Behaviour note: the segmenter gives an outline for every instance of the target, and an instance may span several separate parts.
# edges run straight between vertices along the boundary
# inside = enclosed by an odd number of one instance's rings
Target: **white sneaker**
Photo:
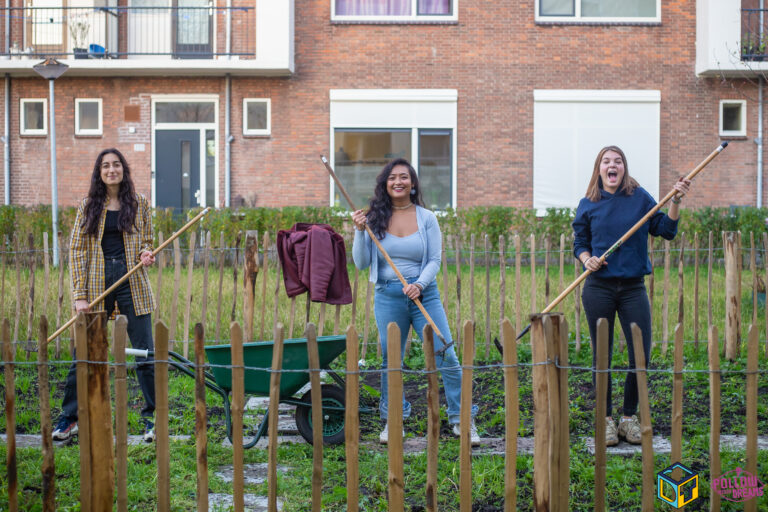
[[[384,445],[388,444],[388,423],[385,423],[385,424],[384,428],[380,434],[379,438],[380,444],[384,444]],[[402,435],[404,438],[405,436],[405,432],[403,428]]]
[[[471,446],[475,447],[481,445],[481,439],[478,432],[473,418],[470,425],[470,436]],[[453,425],[453,434],[460,438],[461,431],[459,422]]]

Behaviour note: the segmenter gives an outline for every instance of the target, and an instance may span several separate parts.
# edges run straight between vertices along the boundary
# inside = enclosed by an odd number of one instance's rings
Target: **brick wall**
[[[325,205],[328,201],[328,180],[318,155],[329,154],[329,89],[365,88],[449,88],[458,90],[458,206],[489,204],[530,207],[532,200],[533,96],[534,89],[652,89],[661,91],[661,118],[660,191],[668,191],[678,176],[687,173],[718,145],[719,100],[724,98],[747,99],[748,130],[745,138],[731,140],[731,146],[699,176],[687,205],[755,204],[756,171],[757,89],[754,80],[697,77],[694,72],[696,13],[693,1],[662,1],[662,25],[653,26],[536,25],[533,1],[501,2],[460,1],[458,23],[435,25],[331,24],[329,1],[296,0],[296,73],[290,77],[232,77],[232,198],[263,206],[294,204]],[[219,94],[219,173],[222,204],[224,189],[224,77],[175,78],[81,78],[65,76],[56,81],[59,188],[60,204],[71,204],[84,195],[95,156],[102,147],[115,146],[126,152],[139,190],[149,195],[151,162],[150,99],[153,94],[202,93]],[[29,204],[49,202],[49,150],[47,137],[18,137],[19,97],[47,97],[47,84],[37,78],[13,78],[11,112],[12,202]],[[74,137],[74,97],[103,97],[104,133],[103,137]],[[242,136],[242,98],[267,97],[272,99],[271,137]],[[141,105],[141,123],[125,123],[122,112],[126,104]],[[143,152],[132,151],[136,143],[146,145]]]

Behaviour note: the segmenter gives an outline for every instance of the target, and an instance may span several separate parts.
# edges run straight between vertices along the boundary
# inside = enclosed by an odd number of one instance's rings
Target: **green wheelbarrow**
[[[307,342],[304,337],[284,340],[282,369],[287,371],[281,374],[279,402],[296,406],[295,419],[298,432],[309,443],[313,442],[312,408],[311,393],[307,390],[301,397],[296,394],[309,382]],[[346,348],[346,337],[342,335],[317,337],[320,366],[337,384],[323,384],[321,389],[323,416],[323,444],[338,444],[344,441],[345,405],[345,380],[337,373],[330,369],[330,365]],[[228,439],[232,442],[232,430],[230,396],[232,390],[231,345],[209,345],[204,348],[211,368],[205,372],[205,386],[223,398]],[[269,396],[270,388],[272,355],[274,343],[270,341],[243,344],[244,360],[244,387],[246,396]],[[169,364],[194,379],[194,363],[175,352],[169,351]],[[255,436],[244,442],[244,448],[252,448],[267,431],[268,410],[258,425]],[[125,352],[137,355],[154,353],[129,349]],[[370,413],[373,409],[362,407],[359,412]]]

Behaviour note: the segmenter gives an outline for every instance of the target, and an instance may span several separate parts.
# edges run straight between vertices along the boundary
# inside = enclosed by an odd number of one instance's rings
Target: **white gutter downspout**
[[[10,134],[10,112],[10,75],[6,73],[5,76],[5,95],[4,118],[4,134],[3,138],[4,152],[4,205],[10,205],[10,144],[9,140]]]
[[[230,74],[226,74],[225,77],[225,199],[225,207],[230,208],[231,188],[231,144],[233,137],[231,134],[230,124],[231,118],[230,114],[231,108],[231,79]]]

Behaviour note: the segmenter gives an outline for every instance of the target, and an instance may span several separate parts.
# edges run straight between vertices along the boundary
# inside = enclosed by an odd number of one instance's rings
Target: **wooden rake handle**
[[[679,193],[673,188],[648,212],[636,223],[599,258],[601,264],[626,241],[660,209],[670,200]],[[592,271],[586,269],[583,273],[555,298],[541,313],[549,313],[587,277]],[[727,147],[728,141],[724,141],[684,178],[690,181],[700,172],[717,156]],[[529,324],[518,335],[516,339],[518,340],[526,334],[530,329],[531,325]]]
[[[366,223],[365,228],[369,236],[374,242],[382,255],[393,270],[403,285],[407,286],[407,282],[388,254],[370,228]],[[446,341],[441,332],[418,298],[413,300],[433,330],[435,334],[443,342],[443,348],[435,354],[442,355],[449,346]],[[331,177],[342,194],[349,204],[353,211],[357,210],[351,198],[346,191],[324,155],[321,155],[321,159]]]
[[[153,257],[157,255],[175,239],[196,223],[212,209],[208,206],[181,228],[170,236],[167,240],[152,252]],[[103,300],[113,291],[144,265],[140,262],[130,270],[89,304],[89,309],[93,307]],[[65,330],[76,320],[77,316],[73,317],[46,339],[48,344]]]

